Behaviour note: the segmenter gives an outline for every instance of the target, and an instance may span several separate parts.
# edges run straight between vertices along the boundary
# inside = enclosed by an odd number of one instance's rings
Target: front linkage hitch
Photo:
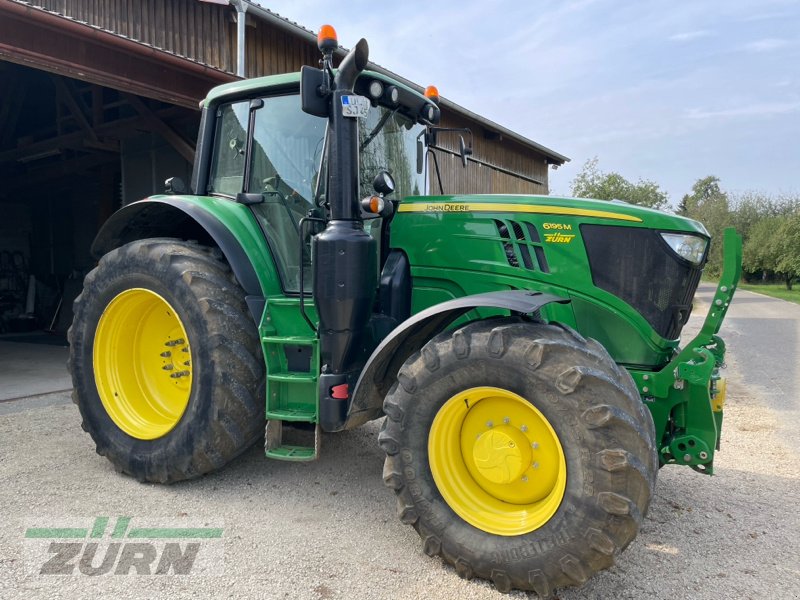
[[[724,264],[722,274],[710,308],[700,332],[661,371],[630,370],[631,374],[654,419],[656,430],[666,432],[660,444],[659,455],[662,464],[679,464],[688,465],[698,472],[713,474],[713,453],[719,446],[725,398],[726,383],[719,373],[724,366],[725,344],[718,334],[740,278],[742,245],[741,238],[731,227],[724,234]]]

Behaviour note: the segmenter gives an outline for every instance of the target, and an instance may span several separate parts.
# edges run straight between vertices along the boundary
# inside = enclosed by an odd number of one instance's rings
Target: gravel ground
[[[90,438],[81,431],[79,415],[66,394],[54,394],[43,401],[6,403],[0,419],[0,598],[131,598],[174,597],[330,599],[335,598],[525,598],[526,593],[498,594],[488,582],[460,580],[452,568],[424,555],[416,533],[396,519],[393,495],[381,482],[383,456],[376,443],[379,421],[356,430],[324,437],[322,458],[314,463],[284,463],[266,460],[256,447],[219,473],[194,481],[168,486],[142,484],[114,472],[109,462],[95,454]],[[559,592],[560,600],[584,598],[800,599],[800,465],[798,454],[776,435],[776,415],[738,381],[735,361],[730,361],[724,440],[713,478],[697,474],[686,468],[666,467],[660,473],[656,495],[639,536],[618,559],[615,567],[594,578],[581,589]],[[224,562],[218,576],[42,576],[26,570],[24,532],[34,521],[44,527],[61,518],[90,521],[100,515],[125,515],[178,527],[185,523],[224,527]]]

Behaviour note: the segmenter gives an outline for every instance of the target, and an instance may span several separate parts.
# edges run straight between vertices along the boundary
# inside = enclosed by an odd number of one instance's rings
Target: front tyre
[[[547,597],[557,588],[583,584],[591,575],[613,564],[613,556],[626,547],[636,535],[653,492],[658,462],[651,418],[627,372],[619,368],[600,345],[565,327],[507,319],[479,321],[437,336],[405,363],[383,405],[388,418],[378,440],[387,454],[383,480],[397,493],[400,518],[416,528],[429,555],[441,555],[464,578],[476,576],[492,580],[499,590],[522,589]]]
[[[108,253],[86,277],[83,290],[74,303],[74,321],[69,333],[73,397],[80,410],[84,429],[93,437],[98,453],[108,458],[117,469],[144,481],[171,482],[192,478],[218,469],[252,445],[263,430],[264,366],[256,327],[246,310],[245,295],[219,251],[195,243],[169,239],[136,240]]]

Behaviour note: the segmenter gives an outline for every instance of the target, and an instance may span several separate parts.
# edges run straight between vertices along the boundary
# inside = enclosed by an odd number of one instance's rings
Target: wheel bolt
[[[486,424],[487,428],[492,428],[494,426],[493,421],[488,421]]]
[[[528,427],[526,425],[522,425],[520,428],[520,429],[522,432],[526,432],[528,431]]]
[[[190,374],[189,371],[180,371],[170,375],[171,378],[175,378],[176,379],[184,376],[188,376]]]
[[[173,368],[174,368],[172,364],[168,364],[163,366],[162,369],[168,371],[173,370]]]
[[[685,462],[690,462],[692,458],[690,454],[686,453],[683,458]]]
[[[528,477],[524,475],[522,477],[522,482],[526,482],[528,481]]]
[[[534,462],[532,466],[533,469],[537,469],[539,468],[539,464],[538,462]]]
[[[510,422],[510,418],[508,417],[504,417],[503,422],[504,424],[508,425]]]
[[[532,448],[534,449],[538,449],[539,447],[539,443],[537,442],[533,442],[532,444]]]
[[[161,357],[167,358],[171,356],[171,352],[169,351],[165,351],[160,354]]]

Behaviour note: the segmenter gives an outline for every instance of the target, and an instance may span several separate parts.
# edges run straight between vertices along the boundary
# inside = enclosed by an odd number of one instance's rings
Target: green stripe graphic
[[[112,539],[132,538],[139,539],[215,539],[222,538],[223,529],[206,527],[194,528],[128,528],[133,517],[118,517],[115,525],[110,535]],[[82,528],[27,528],[25,534],[25,538],[32,539],[43,539],[50,538],[67,539],[84,538],[89,537],[95,539],[103,538],[108,528],[110,517],[96,517],[92,529]]]
[[[86,538],[88,531],[86,528],[28,528],[25,533],[25,538],[29,539],[46,538]]]
[[[125,532],[127,529],[131,519],[131,517],[118,517],[116,525],[111,537],[115,539],[124,537]]]
[[[109,517],[97,517],[95,521],[91,534],[91,538],[102,538],[109,520]]]
[[[134,528],[129,531],[127,538],[179,538],[183,539],[196,538],[221,538],[224,530],[220,528]]]

